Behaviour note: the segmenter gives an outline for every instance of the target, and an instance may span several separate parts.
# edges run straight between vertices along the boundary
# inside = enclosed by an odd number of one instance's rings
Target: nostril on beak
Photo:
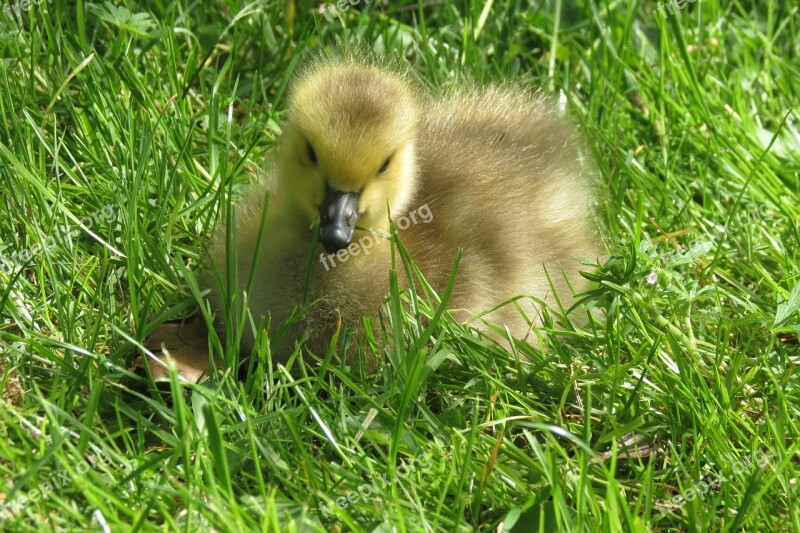
[[[343,225],[331,225],[333,226],[322,227],[320,230],[320,239],[326,250],[330,253],[335,253],[345,248],[350,244],[352,237],[353,229]]]

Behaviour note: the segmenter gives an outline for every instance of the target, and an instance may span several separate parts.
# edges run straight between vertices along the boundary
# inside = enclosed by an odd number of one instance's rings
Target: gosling
[[[219,273],[208,278],[212,308],[223,317],[224,297],[221,288],[232,284],[238,302],[246,301],[253,321],[268,317],[271,335],[283,336],[274,359],[284,361],[299,340],[316,354],[325,353],[339,322],[362,334],[365,315],[378,325],[381,306],[388,292],[392,256],[391,227],[431,286],[442,295],[459,249],[462,254],[448,308],[461,321],[521,295],[568,307],[587,285],[577,258],[597,259],[601,251],[592,213],[592,165],[584,161],[581,139],[548,99],[516,89],[496,86],[458,90],[435,96],[421,89],[405,72],[360,58],[329,57],[312,60],[299,74],[291,87],[284,132],[270,173],[250,190],[235,211],[235,250],[227,250],[224,224],[215,234],[210,249],[210,272]],[[503,306],[484,316],[476,325],[491,334],[491,328],[482,320],[507,328],[516,338],[524,338],[539,320],[537,305],[529,298],[517,301],[525,316],[513,304]],[[243,333],[243,350],[252,346],[254,339],[249,319]],[[228,270],[227,253],[235,253],[233,280],[227,283]],[[316,302],[296,318],[305,302]],[[281,329],[293,314],[294,327]]]

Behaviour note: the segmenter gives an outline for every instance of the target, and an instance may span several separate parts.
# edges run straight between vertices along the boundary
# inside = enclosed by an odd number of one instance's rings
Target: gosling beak
[[[323,245],[328,252],[334,253],[346,247],[351,243],[357,218],[357,211],[359,192],[342,192],[326,186],[325,199],[320,208],[321,221],[320,225],[319,236]]]

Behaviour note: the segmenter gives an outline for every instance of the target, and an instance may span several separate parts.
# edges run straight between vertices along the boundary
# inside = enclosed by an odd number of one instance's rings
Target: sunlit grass
[[[370,2],[329,22],[313,2],[157,2],[87,3],[54,0],[32,5],[17,22],[0,12],[0,518],[0,530],[357,530],[672,530],[800,530],[797,502],[800,300],[800,148],[798,8],[795,1],[695,2],[664,18],[655,3],[573,1],[405,4]],[[598,168],[597,207],[609,258],[593,276],[599,286],[585,298],[593,313],[587,323],[571,325],[557,308],[545,312],[541,351],[521,342],[511,353],[438,312],[445,294],[392,292],[385,307],[387,323],[404,336],[385,352],[380,338],[361,347],[381,363],[374,372],[361,360],[345,366],[336,348],[304,360],[299,351],[283,366],[273,365],[265,336],[241,372],[231,366],[238,354],[223,349],[221,369],[202,385],[187,385],[174,379],[160,391],[130,371],[137,347],[163,321],[185,315],[194,305],[206,237],[264,163],[279,136],[286,85],[305,51],[322,43],[353,43],[406,60],[422,82],[435,88],[473,81],[513,80],[560,97],[593,146]]]

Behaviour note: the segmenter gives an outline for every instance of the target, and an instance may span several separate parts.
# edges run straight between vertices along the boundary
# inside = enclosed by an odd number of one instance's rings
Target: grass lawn
[[[660,9],[656,1],[616,0],[372,2],[322,13],[317,2],[125,1],[9,0],[0,20],[0,531],[468,531],[799,531],[800,415],[800,5],[797,0],[679,0]],[[424,328],[437,303],[421,295],[391,293],[386,310],[393,324],[405,324],[405,342],[386,352],[376,347],[380,371],[342,364],[335,349],[305,361],[296,355],[285,366],[271,365],[268,342],[261,342],[247,368],[237,373],[238,354],[212,341],[224,364],[199,386],[173,380],[159,390],[130,369],[145,338],[167,320],[188,314],[198,294],[197,276],[208,234],[264,165],[280,134],[286,85],[306,50],[347,42],[402,56],[430,87],[509,79],[559,97],[585,133],[598,161],[597,213],[607,251],[584,309],[595,309],[588,323],[572,326],[557,306],[545,314],[541,351],[520,343],[512,354],[443,315]]]

